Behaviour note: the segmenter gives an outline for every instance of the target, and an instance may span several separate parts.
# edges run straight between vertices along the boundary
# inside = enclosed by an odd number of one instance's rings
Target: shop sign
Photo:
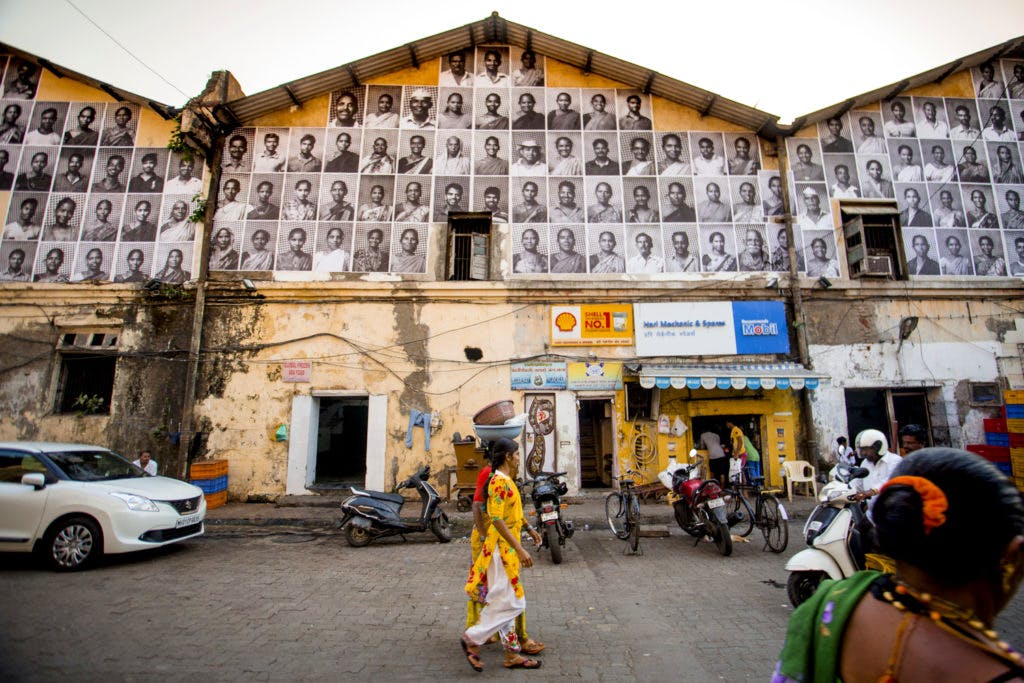
[[[784,303],[775,301],[757,302],[707,302],[647,303],[634,305],[637,332],[636,347],[638,356],[675,356],[765,354],[789,353],[789,344]]]
[[[526,361],[511,363],[511,390],[518,390],[565,389],[567,385],[567,364],[563,361]]]
[[[629,304],[600,304],[598,305],[560,305],[551,307],[551,345],[558,346],[632,345],[634,341],[633,306]]]
[[[312,362],[307,360],[300,360],[296,361],[284,361],[282,364],[282,382],[310,382]]]
[[[622,376],[623,364],[618,362],[569,362],[568,367],[568,390],[622,390]]]

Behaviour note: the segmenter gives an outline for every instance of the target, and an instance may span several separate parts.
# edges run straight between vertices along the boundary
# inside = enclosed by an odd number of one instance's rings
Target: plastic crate
[[[1024,448],[1024,434],[1020,433],[1010,433],[1009,436],[1010,445],[1011,449],[1014,448]]]
[[[224,490],[219,492],[205,495],[205,498],[208,510],[222,506],[227,503],[227,491]]]
[[[192,480],[190,483],[197,486],[206,494],[218,493],[227,489],[228,477],[226,476],[219,477],[212,479],[204,479]]]
[[[1010,443],[1009,434],[1004,432],[986,432],[985,436],[986,444],[990,446],[1006,447],[1010,447]]]
[[[1016,404],[1008,404],[1004,407],[1006,408],[1005,412],[1007,419],[1017,419],[1024,418],[1024,405]]]
[[[1019,434],[1024,433],[1024,418],[1007,418],[1007,427],[1009,433],[1017,433]]]
[[[1007,390],[1003,392],[1004,403],[1008,404],[1024,404],[1024,390]]]
[[[1024,455],[1015,454],[1011,453],[1011,467],[1014,475],[1020,477],[1024,478]]]
[[[190,464],[189,471],[189,477],[194,480],[203,479],[212,479],[228,475],[228,460],[208,460],[206,461],[197,461]]]
[[[1010,462],[1010,449],[1007,447],[992,446],[986,445],[975,444],[966,446],[966,450],[977,454],[993,462]]]
[[[984,426],[984,430],[986,434],[991,433],[1003,433],[1007,432],[1006,418],[989,418],[983,420]]]
[[[994,462],[994,464],[998,470],[1008,477],[1012,477],[1012,472],[1011,463],[1007,462]]]

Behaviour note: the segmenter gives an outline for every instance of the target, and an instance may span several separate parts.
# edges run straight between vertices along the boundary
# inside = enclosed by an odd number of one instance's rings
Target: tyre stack
[[[189,471],[190,482],[203,490],[207,505],[207,509],[211,509],[225,505],[227,498],[228,472],[228,460],[205,460],[191,463]]]

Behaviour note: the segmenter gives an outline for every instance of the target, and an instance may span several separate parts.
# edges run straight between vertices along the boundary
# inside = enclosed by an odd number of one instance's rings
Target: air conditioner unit
[[[890,256],[865,256],[863,263],[863,268],[860,275],[864,276],[891,277],[893,274],[892,262]]]

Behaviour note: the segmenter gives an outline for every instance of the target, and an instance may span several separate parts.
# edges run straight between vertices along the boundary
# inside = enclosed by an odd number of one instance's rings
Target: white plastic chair
[[[784,476],[786,480],[788,501],[792,502],[793,489],[793,485],[803,483],[809,485],[814,498],[817,498],[817,490],[814,475],[814,470],[811,464],[806,461],[800,460],[793,461],[784,461],[782,465],[784,472]]]

